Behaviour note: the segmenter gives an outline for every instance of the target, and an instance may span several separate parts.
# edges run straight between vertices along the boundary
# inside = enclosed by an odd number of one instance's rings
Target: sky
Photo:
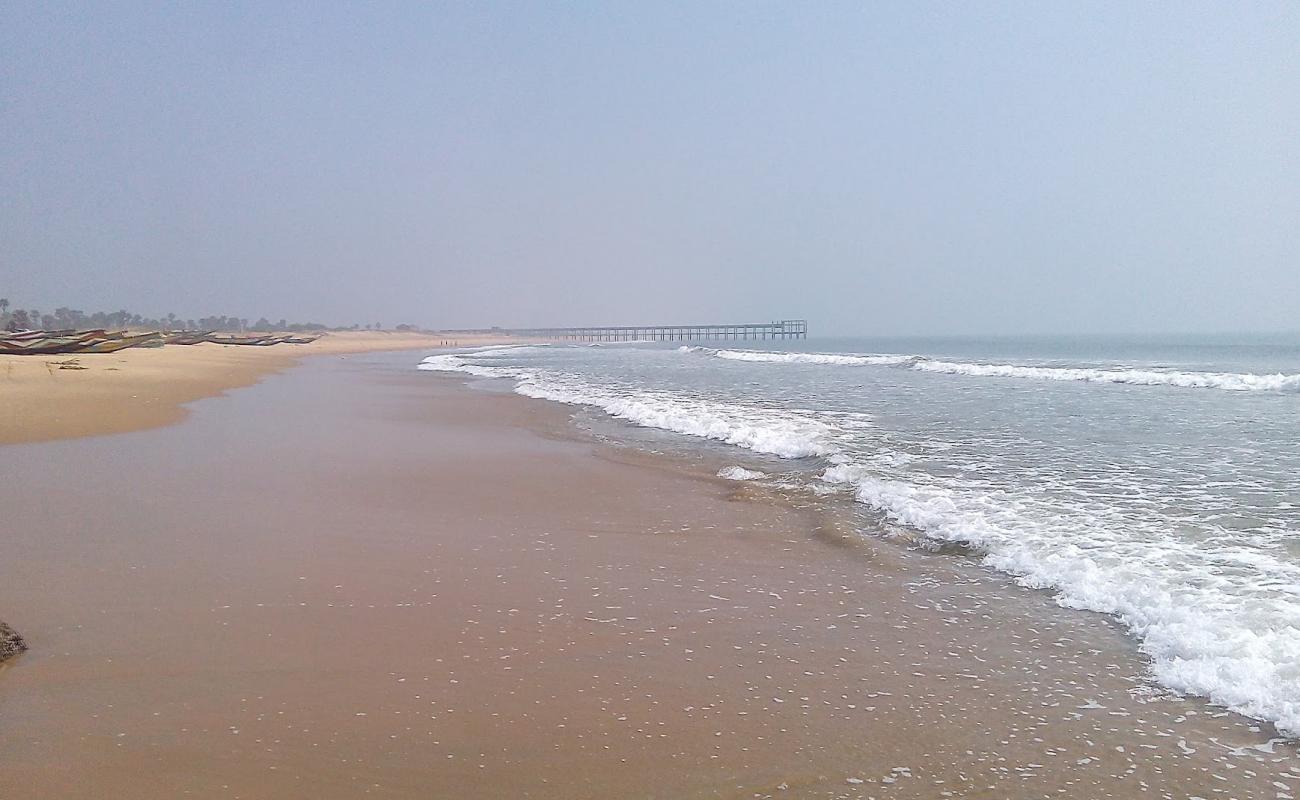
[[[540,3],[0,3],[0,294],[25,307],[233,316],[451,327],[750,322],[807,317],[814,334],[1002,334],[1300,330],[1300,3]]]

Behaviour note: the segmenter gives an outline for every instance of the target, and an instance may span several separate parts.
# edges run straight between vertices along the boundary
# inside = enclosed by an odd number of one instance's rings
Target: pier
[[[655,341],[736,340],[805,339],[807,335],[807,320],[783,320],[768,323],[734,324],[615,326],[515,329],[490,329],[492,333],[557,341],[596,341],[600,342]]]

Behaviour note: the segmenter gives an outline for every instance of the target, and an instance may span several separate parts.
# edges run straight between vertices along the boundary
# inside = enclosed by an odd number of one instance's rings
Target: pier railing
[[[512,329],[495,328],[484,331],[496,334],[561,341],[600,341],[604,342],[635,341],[748,340],[803,339],[807,337],[807,320],[783,320],[768,323],[730,324],[618,326],[601,326]]]

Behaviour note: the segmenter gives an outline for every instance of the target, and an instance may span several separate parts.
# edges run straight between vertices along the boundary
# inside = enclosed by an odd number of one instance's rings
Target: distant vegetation
[[[74,329],[142,329],[166,331],[181,330],[195,330],[233,332],[242,331],[273,331],[296,332],[332,330],[382,330],[380,323],[335,327],[315,322],[290,322],[286,319],[272,321],[263,317],[254,321],[244,318],[228,316],[209,316],[196,319],[183,319],[173,314],[158,319],[123,310],[112,312],[98,312],[88,313],[81,310],[61,307],[49,312],[33,309],[13,308],[8,298],[0,298],[0,329],[34,329],[51,330]],[[418,330],[417,326],[403,324],[396,326],[396,330],[407,331]]]

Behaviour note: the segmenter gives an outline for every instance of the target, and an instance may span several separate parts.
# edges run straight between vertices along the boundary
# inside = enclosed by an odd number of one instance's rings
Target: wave
[[[640,425],[722,442],[785,458],[799,458],[829,454],[833,449],[825,442],[828,427],[814,419],[785,414],[780,417],[766,418],[747,406],[694,400],[665,394],[646,392],[631,396],[610,392],[591,386],[568,386],[552,381],[523,380],[515,389],[517,393],[531,397],[578,405],[596,406],[614,417]]]
[[[716,357],[737,361],[779,363],[801,363],[852,366],[877,366],[905,364],[914,360],[914,356],[893,355],[889,354],[871,355],[830,354],[814,353],[780,353],[739,350],[719,350],[714,353]]]
[[[722,468],[716,473],[718,477],[735,481],[750,481],[765,478],[766,474],[760,471],[750,470],[737,465],[733,465]]]
[[[1034,501],[1004,493],[954,486],[929,486],[881,478],[860,467],[839,464],[824,471],[824,481],[851,485],[857,500],[932,539],[976,547],[990,566],[1016,576],[1026,587],[1051,590],[1061,605],[1117,616],[1140,641],[1140,649],[1150,657],[1155,680],[1177,691],[1204,696],[1216,703],[1252,717],[1271,720],[1285,733],[1300,736],[1300,588],[1300,565],[1261,552],[1168,537],[1136,535],[1125,519],[1106,519],[1106,512],[1036,508]]]
[[[959,362],[896,354],[851,354],[720,350],[698,347],[681,347],[682,352],[701,352],[715,357],[734,361],[789,364],[818,364],[842,366],[904,366],[915,371],[976,377],[990,377],[1192,388],[1217,389],[1231,391],[1260,391],[1300,393],[1300,374],[1262,374],[1115,368],[1111,369],[1055,367]]]
[[[516,369],[478,365],[469,362],[463,355],[449,354],[429,356],[418,365],[418,369],[428,371],[450,371],[468,374],[478,377],[497,378],[519,377],[520,372]],[[474,356],[478,357],[498,355],[494,350],[506,348],[493,348],[495,349],[475,352]]]
[[[640,425],[722,442],[785,458],[798,458],[829,455],[836,450],[828,440],[832,428],[809,414],[774,410],[768,411],[741,404],[718,402],[661,392],[628,390],[597,384],[568,374],[478,365],[454,354],[427,357],[418,367],[423,370],[460,372],[481,377],[512,378],[518,380],[514,391],[524,396],[570,404],[598,407],[613,417]]]
[[[862,449],[861,421],[843,419],[829,412],[797,411],[736,402],[720,402],[685,393],[625,387],[561,372],[473,364],[469,356],[443,355],[428,357],[419,368],[515,379],[517,394],[601,409],[614,417],[640,425],[713,440],[787,458],[820,456],[827,465],[812,489],[846,486],[859,502],[935,541],[958,543],[977,549],[989,566],[1016,576],[1021,585],[1051,591],[1061,605],[1113,615],[1127,625],[1151,660],[1154,679],[1177,691],[1200,695],[1243,714],[1273,721],[1285,734],[1300,735],[1300,566],[1269,551],[1240,545],[1229,538],[1203,540],[1171,536],[1158,521],[1125,516],[1120,509],[984,487],[954,478],[911,473],[896,479],[908,460],[881,448]],[[718,474],[733,479],[750,478],[751,471],[731,467]]]
[[[1130,369],[1104,369],[1024,366],[1008,364],[988,364],[955,362],[921,359],[912,365],[911,369],[927,372],[980,377],[997,377],[1157,386],[1218,389],[1232,391],[1255,391],[1300,392],[1300,375],[1196,372]]]

